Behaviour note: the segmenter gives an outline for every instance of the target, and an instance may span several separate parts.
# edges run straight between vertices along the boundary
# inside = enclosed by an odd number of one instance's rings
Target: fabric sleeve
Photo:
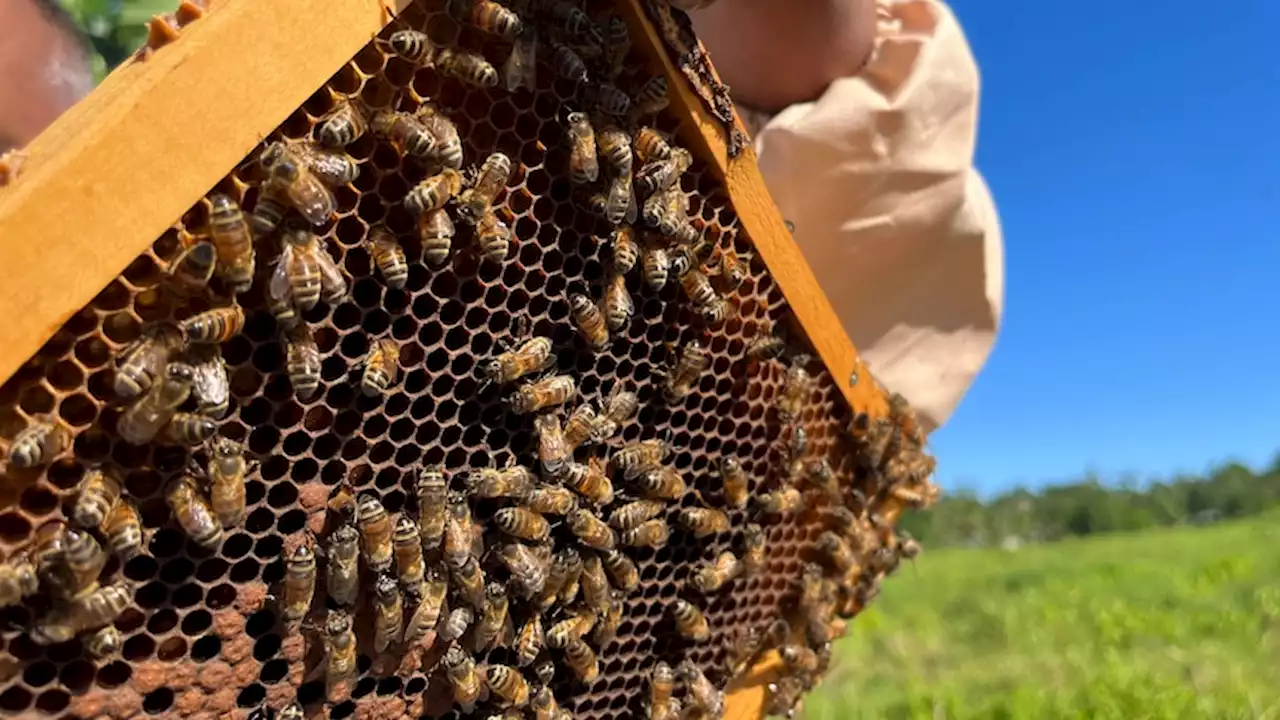
[[[951,10],[936,0],[880,0],[877,47],[859,74],[834,81],[817,101],[790,106],[771,118],[745,110],[740,114],[753,132],[761,172],[784,217],[793,222],[796,240],[859,353],[886,387],[903,394],[916,408],[926,429],[936,429],[951,415],[990,354],[1000,322],[1004,292],[1002,232],[987,184],[973,167],[979,78],[973,55]]]

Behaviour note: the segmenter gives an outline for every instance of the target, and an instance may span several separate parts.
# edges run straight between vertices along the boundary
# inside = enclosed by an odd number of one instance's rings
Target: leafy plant
[[[147,35],[147,21],[153,16],[172,11],[176,4],[175,0],[60,0],[62,5],[87,35],[92,45],[95,80],[99,81],[128,57],[145,42]]]

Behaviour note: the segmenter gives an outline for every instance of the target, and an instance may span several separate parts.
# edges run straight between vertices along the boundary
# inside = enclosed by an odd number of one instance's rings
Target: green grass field
[[[823,683],[805,701],[804,720],[860,718],[1280,718],[1280,515],[1272,514],[1242,522],[1199,528],[1170,529],[1029,547],[1016,551],[955,549],[923,554],[914,568],[908,563],[890,580],[871,609],[851,624],[850,634],[836,646],[835,662]]]

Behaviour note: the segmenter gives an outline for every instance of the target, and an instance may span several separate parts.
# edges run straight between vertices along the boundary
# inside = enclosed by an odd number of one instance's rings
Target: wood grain
[[[354,56],[408,0],[385,6],[376,0],[326,0],[321,6],[309,0],[218,0],[209,15],[185,27],[179,39],[142,60],[128,61],[31,143],[21,175],[0,192],[0,267],[7,271],[0,295],[5,322],[0,325],[0,379],[8,379],[74,314],[84,307],[182,214],[240,162],[244,156]]]

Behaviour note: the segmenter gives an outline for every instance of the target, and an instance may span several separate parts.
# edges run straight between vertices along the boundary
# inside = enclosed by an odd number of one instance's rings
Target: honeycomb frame
[[[324,356],[323,393],[303,404],[294,399],[281,368],[282,352],[259,296],[262,278],[241,302],[251,312],[244,333],[222,347],[232,371],[233,412],[220,426],[225,436],[245,440],[262,465],[250,476],[248,519],[214,554],[182,539],[158,491],[185,463],[186,455],[114,442],[110,428],[119,410],[108,389],[110,357],[135,336],[142,321],[204,310],[202,300],[179,301],[162,289],[165,269],[185,237],[203,232],[205,205],[200,201],[59,330],[0,390],[0,437],[8,438],[33,418],[53,414],[73,428],[75,457],[88,461],[109,458],[127,471],[126,491],[140,502],[155,560],[137,558],[119,571],[139,584],[135,605],[115,624],[127,635],[123,660],[96,665],[85,660],[78,642],[38,649],[15,630],[0,634],[12,674],[0,671],[0,710],[119,717],[141,713],[248,713],[266,700],[277,706],[289,688],[301,698],[317,659],[282,634],[263,595],[282,577],[281,551],[323,511],[322,498],[341,481],[378,493],[393,513],[408,503],[408,465],[442,460],[459,468],[501,464],[510,456],[531,465],[530,421],[506,413],[497,389],[481,390],[473,370],[510,332],[521,313],[556,344],[560,371],[574,372],[588,398],[608,390],[614,377],[625,376],[639,388],[643,408],[622,438],[648,438],[669,430],[677,448],[675,465],[704,497],[718,497],[715,456],[750,449],[744,460],[755,489],[777,482],[778,427],[769,410],[783,383],[781,364],[743,365],[742,353],[751,338],[776,326],[795,326],[786,300],[724,188],[724,167],[699,160],[682,181],[706,234],[752,260],[736,318],[707,333],[714,360],[695,394],[671,407],[654,398],[653,370],[671,359],[665,343],[683,343],[704,330],[673,284],[655,295],[634,275],[627,280],[638,310],[613,356],[593,357],[574,336],[562,295],[578,286],[598,297],[608,254],[594,238],[607,235],[607,226],[570,205],[565,178],[554,176],[567,160],[555,119],[559,105],[554,82],[516,96],[471,90],[419,68],[404,84],[410,104],[428,95],[458,122],[469,162],[502,148],[519,164],[507,191],[499,197],[522,244],[501,267],[480,259],[460,232],[448,272],[414,265],[404,292],[385,288],[359,242],[384,203],[364,202],[361,194],[395,184],[401,194],[415,176],[376,143],[350,149],[369,171],[337,193],[340,217],[324,227],[326,243],[352,278],[352,302],[308,313]],[[663,604],[676,597],[692,563],[739,545],[745,513],[738,512],[733,531],[702,542],[677,531],[667,549],[635,552],[644,582],[630,599],[620,636],[601,654],[602,677],[587,690],[557,676],[557,697],[581,696],[573,708],[578,718],[630,717],[654,656],[675,660],[686,655],[713,674],[724,662],[733,628],[767,626],[797,594],[801,557],[810,557],[820,525],[815,514],[767,526],[772,557],[769,572],[710,602],[713,642],[695,649],[670,635]],[[7,557],[40,525],[65,515],[81,475],[81,466],[66,454],[46,470],[10,474],[0,492],[0,548]],[[824,369],[802,419],[817,454],[830,456],[846,484],[853,484],[855,459],[842,437],[852,418],[846,387]],[[414,711],[429,683],[422,673],[399,677],[384,658],[363,657],[353,701],[331,708],[333,717]],[[387,60],[359,53],[279,127],[282,137],[303,136],[333,103],[332,85],[386,95]],[[369,336],[383,333],[405,340],[401,384],[384,402],[362,398],[347,379]],[[244,161],[220,188],[251,204],[255,167]],[[393,210],[382,219],[416,256],[411,226]],[[657,121],[660,129],[688,138],[687,118],[669,110]],[[3,611],[13,626],[26,625],[23,609]],[[416,6],[402,9],[399,22],[414,23]],[[233,706],[227,707],[227,681],[239,686]]]

